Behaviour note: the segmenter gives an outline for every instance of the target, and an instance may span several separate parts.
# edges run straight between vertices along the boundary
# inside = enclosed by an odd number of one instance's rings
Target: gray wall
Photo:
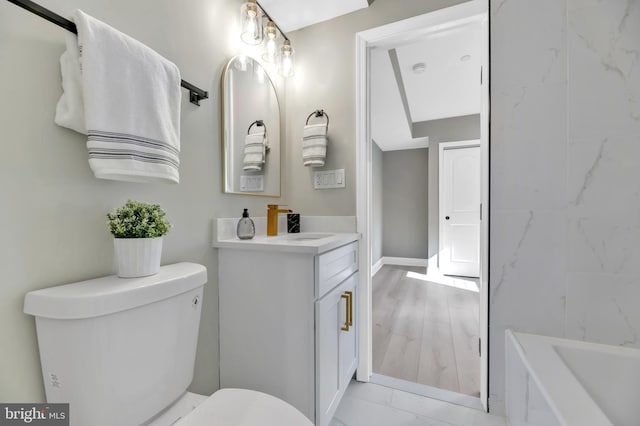
[[[395,0],[374,0],[370,7],[290,33],[290,37],[296,53],[296,75],[287,86],[287,137],[288,143],[286,171],[287,198],[290,207],[304,214],[355,215],[356,207],[355,162],[355,36],[357,32],[464,2],[460,0],[402,0],[401,8]],[[330,114],[329,141],[325,169],[346,168],[346,189],[313,191],[313,170],[302,165],[301,154],[302,131],[307,115],[320,107]]]
[[[383,153],[375,142],[372,140],[372,197],[371,228],[372,234],[370,238],[372,249],[372,266],[381,259],[382,255],[383,221]]]
[[[78,7],[147,44],[178,65],[184,78],[210,92],[210,99],[202,101],[199,108],[188,102],[188,92],[183,90],[180,185],[126,183],[96,179],[88,167],[85,137],[53,124],[54,109],[61,93],[59,58],[64,49],[65,31],[7,2],[0,2],[0,121],[4,151],[0,161],[1,226],[0,266],[3,276],[0,288],[0,402],[44,401],[44,395],[33,318],[22,313],[24,295],[28,291],[112,273],[113,242],[106,226],[106,213],[130,199],[161,203],[174,226],[165,239],[162,262],[192,261],[206,265],[208,271],[193,390],[209,394],[218,388],[218,328],[217,253],[210,246],[211,218],[239,216],[245,206],[256,216],[265,216],[267,198],[221,195],[219,80],[224,64],[236,51],[236,22],[241,1],[207,0],[177,2],[170,0],[106,1],[96,0],[49,0],[45,6],[65,16]]]
[[[429,225],[429,250],[428,257],[431,258],[437,254],[439,249],[439,219],[438,215],[439,207],[439,144],[442,142],[447,142],[480,139],[480,116],[477,114],[430,121],[414,123],[413,128],[413,133],[414,137],[429,137],[429,215],[428,219]]]
[[[427,221],[428,201],[428,170],[429,148],[408,150],[388,151],[383,153],[383,200],[382,252],[383,256],[427,259],[428,225]]]
[[[480,137],[479,125],[480,125],[480,114],[473,114],[471,115],[460,116],[420,122],[416,122],[412,124],[412,135],[414,138],[425,137],[437,137],[443,140],[453,140],[476,139]]]

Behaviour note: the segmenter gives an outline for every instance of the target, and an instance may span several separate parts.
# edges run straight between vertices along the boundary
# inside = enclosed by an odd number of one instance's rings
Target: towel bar
[[[14,4],[71,32],[77,35],[77,27],[73,22],[49,10],[30,0],[6,0]],[[190,91],[190,102],[199,106],[199,101],[203,99],[208,99],[208,92],[203,90],[184,80],[181,80],[181,86]]]

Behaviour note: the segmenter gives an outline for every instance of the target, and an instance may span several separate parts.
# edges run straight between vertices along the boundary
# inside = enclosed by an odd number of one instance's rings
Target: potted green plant
[[[109,228],[114,238],[114,246],[117,268],[119,277],[126,278],[148,276],[159,272],[163,237],[169,230],[171,225],[165,217],[165,213],[158,204],[149,204],[142,202],[129,200],[125,205],[107,214]]]

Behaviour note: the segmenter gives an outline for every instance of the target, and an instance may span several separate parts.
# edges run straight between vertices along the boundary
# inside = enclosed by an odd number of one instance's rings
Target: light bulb
[[[247,22],[247,29],[248,37],[255,38],[256,36],[256,24],[255,19],[250,16]]]
[[[275,63],[277,60],[277,42],[276,44],[277,30],[275,24],[271,21],[269,21],[265,30],[266,37],[264,43],[262,56],[263,60],[269,63]]]
[[[256,63],[256,65],[254,73],[255,73],[255,77],[257,81],[259,84],[263,84],[265,81],[265,72],[263,68]]]
[[[295,74],[294,67],[293,54],[293,50],[290,44],[290,40],[285,40],[281,50],[282,50],[282,54],[281,63],[279,68],[279,72],[281,76],[287,77],[291,77]]]
[[[288,56],[287,56],[282,59],[281,73],[283,76],[288,77],[292,75],[292,62],[290,57]]]

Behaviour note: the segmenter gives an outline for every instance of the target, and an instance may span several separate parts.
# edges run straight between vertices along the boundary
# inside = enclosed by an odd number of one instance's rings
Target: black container
[[[300,214],[296,213],[288,213],[287,216],[287,232],[290,233],[299,233],[300,231]]]

